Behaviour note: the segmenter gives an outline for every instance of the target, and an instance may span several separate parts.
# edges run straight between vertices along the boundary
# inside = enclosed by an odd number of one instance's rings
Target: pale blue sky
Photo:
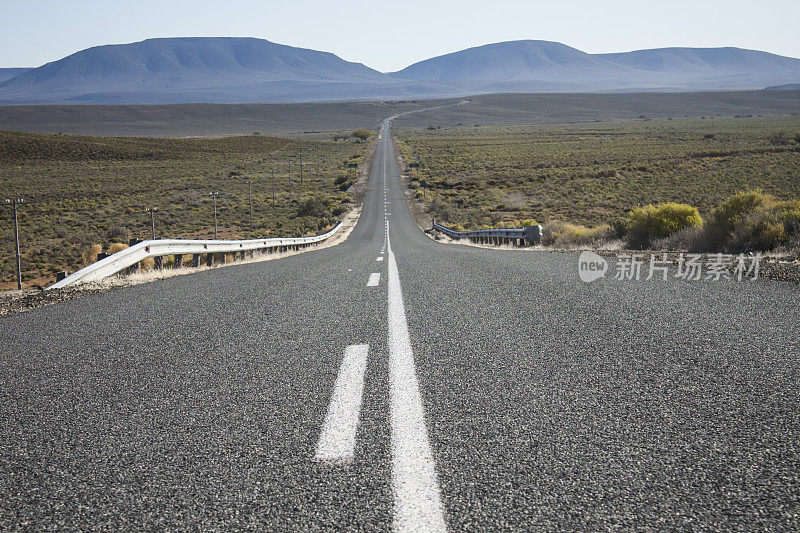
[[[455,1],[409,0],[390,1],[342,0],[323,1],[193,0],[0,0],[0,67],[37,66],[91,46],[136,41],[154,37],[191,36],[252,36],[290,45],[333,52],[347,60],[360,62],[382,71],[397,70],[419,60],[481,44],[516,39],[540,39],[557,41],[591,53],[624,51],[667,46],[735,46],[762,50],[800,58],[800,0],[658,0],[575,0],[525,1],[509,0]]]

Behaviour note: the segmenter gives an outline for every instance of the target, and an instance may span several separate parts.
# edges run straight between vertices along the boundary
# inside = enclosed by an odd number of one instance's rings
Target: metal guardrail
[[[542,239],[542,225],[529,226],[524,228],[496,229],[490,229],[466,231],[456,231],[439,224],[433,223],[433,229],[455,239],[467,239],[479,242],[510,242],[514,240],[520,241],[521,245],[523,240],[528,243],[539,243]]]
[[[227,253],[241,253],[278,248],[305,247],[328,239],[341,229],[342,222],[325,234],[311,237],[255,239],[249,240],[191,240],[165,239],[144,241],[106,257],[68,276],[47,288],[56,289],[79,283],[99,280],[118,273],[137,264],[144,259],[151,257],[160,257],[170,255],[177,255]]]

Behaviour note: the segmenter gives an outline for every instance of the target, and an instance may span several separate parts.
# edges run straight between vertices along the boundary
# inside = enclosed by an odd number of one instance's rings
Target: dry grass
[[[101,244],[93,244],[82,254],[83,264],[85,267],[93,263],[97,260],[97,256],[104,250]]]
[[[604,224],[599,226],[591,227],[556,220],[552,220],[543,224],[543,244],[561,248],[572,246],[593,246],[597,247],[601,246],[605,243],[615,239],[610,226]]]
[[[128,248],[128,245],[127,245],[123,243],[112,243],[109,245],[108,252],[109,254],[113,254]]]

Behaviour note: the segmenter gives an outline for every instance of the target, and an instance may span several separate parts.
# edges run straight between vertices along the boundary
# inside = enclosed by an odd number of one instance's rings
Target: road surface
[[[275,261],[234,266],[107,292],[0,319],[0,529],[278,529],[418,530],[797,529],[800,525],[800,414],[798,391],[800,290],[795,286],[772,281],[579,281],[576,254],[492,250],[433,242],[416,227],[406,203],[386,123],[377,151],[360,221],[346,243]]]

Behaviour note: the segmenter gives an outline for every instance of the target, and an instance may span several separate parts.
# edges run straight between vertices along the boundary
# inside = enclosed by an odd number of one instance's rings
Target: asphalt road
[[[800,528],[799,289],[776,281],[579,281],[576,254],[491,250],[433,242],[418,229],[408,210],[386,130],[375,158],[361,220],[344,244],[275,261],[234,266],[107,292],[0,319],[0,530],[94,529],[439,530],[643,530],[796,530]]]

